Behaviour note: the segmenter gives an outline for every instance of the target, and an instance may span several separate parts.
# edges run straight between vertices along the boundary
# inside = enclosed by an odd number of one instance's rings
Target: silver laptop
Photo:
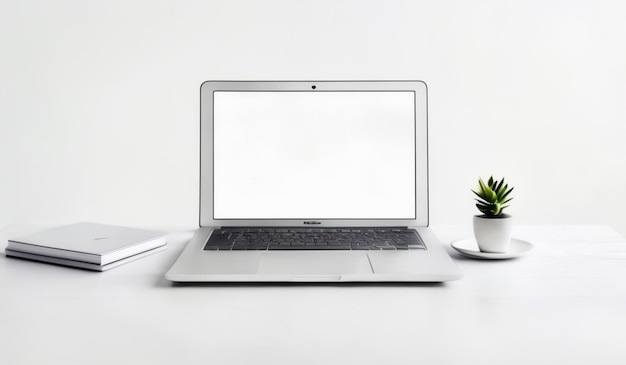
[[[428,227],[427,86],[419,81],[208,81],[201,84],[200,135],[200,227],[166,275],[167,279],[178,282],[438,282],[460,279],[462,274]]]

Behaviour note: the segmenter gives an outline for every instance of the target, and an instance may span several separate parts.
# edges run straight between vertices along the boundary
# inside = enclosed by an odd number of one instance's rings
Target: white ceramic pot
[[[480,251],[494,253],[504,253],[508,251],[511,239],[512,223],[512,217],[508,215],[503,215],[496,218],[489,218],[479,215],[473,217],[473,225],[474,235]]]

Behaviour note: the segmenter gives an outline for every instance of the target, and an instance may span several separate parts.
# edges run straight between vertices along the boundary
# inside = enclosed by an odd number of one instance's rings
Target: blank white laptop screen
[[[214,219],[416,219],[415,122],[415,95],[413,91],[214,91],[213,114],[213,183]]]

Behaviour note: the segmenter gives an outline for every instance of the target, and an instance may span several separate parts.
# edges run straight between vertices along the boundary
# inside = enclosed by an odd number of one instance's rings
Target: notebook
[[[103,271],[160,251],[166,248],[166,233],[157,231],[87,222],[81,222],[49,229],[32,234],[9,240],[5,251],[7,256],[27,259],[99,271]]]
[[[428,175],[427,86],[422,81],[206,81],[200,87],[200,197],[199,228],[165,276],[175,282],[437,282],[460,279],[462,274],[428,227]],[[294,233],[299,248],[278,249],[282,242],[271,237],[266,248],[257,233],[265,231]],[[360,234],[367,233],[371,236],[391,232],[403,237],[416,236],[421,247],[379,238],[373,243]],[[306,247],[320,241],[330,246],[326,238],[336,234],[354,234],[355,241],[341,247]],[[244,235],[251,248],[240,246]],[[244,232],[234,242],[232,232]]]

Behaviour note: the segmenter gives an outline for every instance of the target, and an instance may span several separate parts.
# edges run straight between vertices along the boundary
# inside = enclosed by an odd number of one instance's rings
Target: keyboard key
[[[350,250],[350,246],[308,246],[302,245],[304,246],[289,246],[291,247],[283,246],[270,246],[269,245],[268,250]]]

